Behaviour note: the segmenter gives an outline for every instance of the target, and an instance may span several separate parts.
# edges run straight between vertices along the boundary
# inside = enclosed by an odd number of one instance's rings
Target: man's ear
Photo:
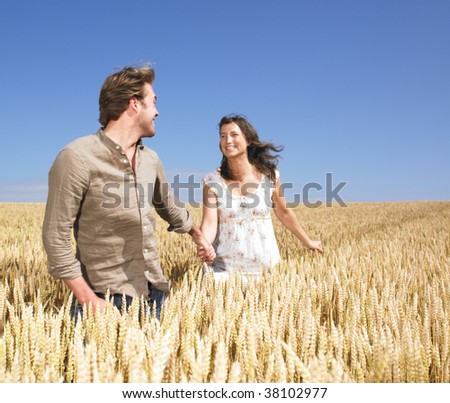
[[[137,111],[138,111],[139,105],[139,101],[136,97],[132,97],[129,101],[129,106],[132,110]]]

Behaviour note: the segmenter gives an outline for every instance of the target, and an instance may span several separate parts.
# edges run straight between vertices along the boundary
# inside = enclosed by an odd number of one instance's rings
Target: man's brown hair
[[[99,110],[100,114],[99,119],[100,124],[104,127],[112,120],[117,120],[127,108],[129,103],[130,99],[135,98],[141,101],[146,95],[144,92],[144,85],[147,83],[151,85],[155,77],[155,71],[151,68],[146,66],[141,68],[133,67],[126,67],[119,71],[107,77],[101,89],[99,99]]]

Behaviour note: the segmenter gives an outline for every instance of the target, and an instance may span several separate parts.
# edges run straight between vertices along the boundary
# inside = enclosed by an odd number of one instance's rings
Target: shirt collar
[[[116,143],[110,138],[106,135],[103,129],[104,128],[100,128],[97,133],[97,135],[104,144],[110,149],[123,153],[122,148],[121,146]],[[144,145],[142,139],[139,139],[136,145],[141,151],[144,147]]]

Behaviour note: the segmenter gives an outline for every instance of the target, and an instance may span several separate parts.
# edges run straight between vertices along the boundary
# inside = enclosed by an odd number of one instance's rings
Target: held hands
[[[197,254],[201,259],[204,263],[211,264],[214,260],[216,258],[216,254],[214,249],[212,245],[207,242],[203,235],[202,235],[195,239],[194,237],[194,240],[197,245]]]
[[[209,264],[213,262],[216,257],[215,251],[211,244],[207,242],[201,231],[194,225],[193,225],[190,232],[189,232],[193,240],[197,246],[197,253],[203,262]]]
[[[197,245],[197,253],[198,255],[204,263],[211,264],[214,260],[216,256],[216,254],[214,249],[211,244],[205,248],[204,246]]]

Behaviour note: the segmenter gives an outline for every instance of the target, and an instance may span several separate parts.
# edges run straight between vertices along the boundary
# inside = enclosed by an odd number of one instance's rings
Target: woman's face
[[[231,158],[239,156],[245,153],[246,156],[248,144],[246,139],[239,126],[236,123],[232,122],[222,125],[220,132],[220,148],[222,152],[226,158]]]

